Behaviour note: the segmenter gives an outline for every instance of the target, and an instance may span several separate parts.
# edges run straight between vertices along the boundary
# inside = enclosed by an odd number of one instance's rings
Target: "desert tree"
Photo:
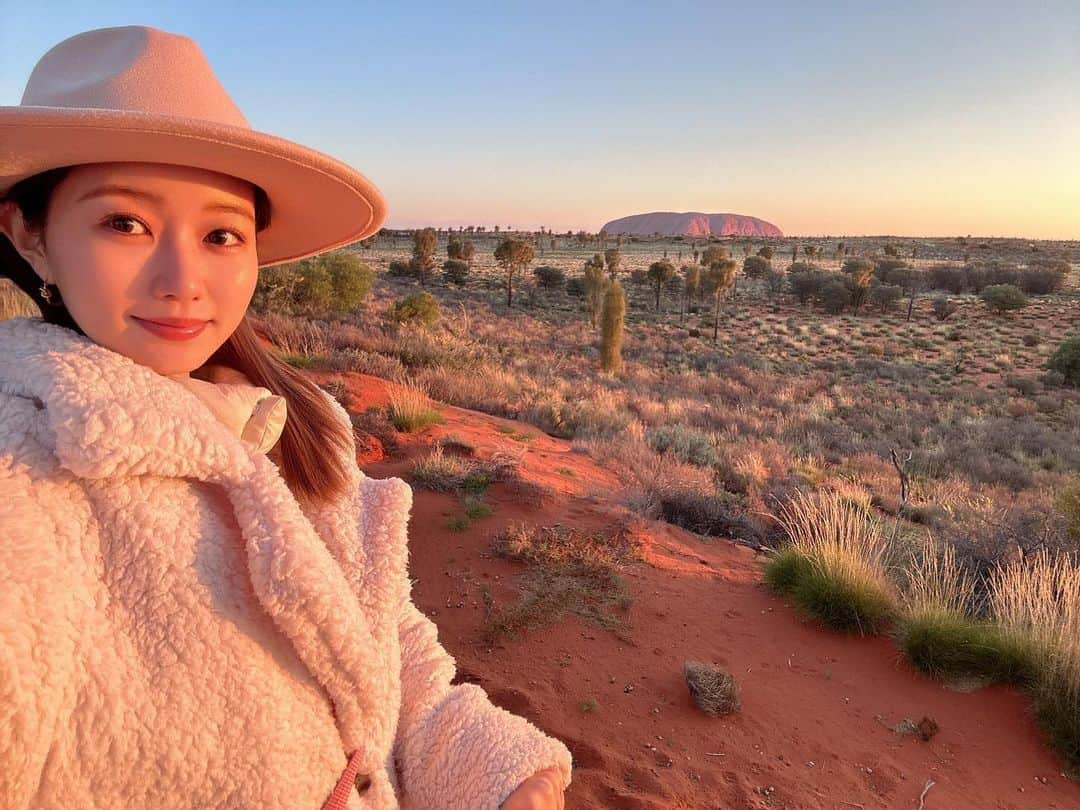
[[[413,249],[411,263],[411,268],[422,285],[425,285],[435,267],[436,262],[435,255],[437,236],[435,229],[431,227],[427,227],[414,232],[413,239]]]
[[[734,259],[726,258],[709,264],[706,274],[714,300],[714,330],[713,339],[717,341],[720,303],[722,294],[733,285],[738,264]]]
[[[653,262],[648,269],[648,276],[655,286],[655,301],[656,311],[660,312],[660,303],[662,286],[676,276],[676,268],[669,260]]]
[[[747,278],[758,279],[763,278],[771,267],[770,262],[765,258],[759,255],[753,255],[744,257],[743,266],[743,271]]]
[[[616,278],[619,268],[621,260],[621,251],[619,247],[608,248],[604,252],[604,260],[607,266],[609,275],[612,279]]]
[[[868,300],[873,304],[879,307],[881,314],[886,314],[889,310],[893,309],[902,297],[903,291],[899,285],[887,284],[877,284],[871,286]]]
[[[729,252],[726,246],[709,246],[701,253],[701,263],[704,267],[709,268],[714,264],[723,261],[729,257]]]
[[[944,321],[957,311],[958,305],[953,301],[944,295],[939,295],[932,299],[931,306],[935,317],[940,321]]]
[[[770,262],[774,255],[774,250],[771,246],[765,245],[758,249],[757,255],[763,258]]]
[[[447,243],[446,250],[448,259],[455,260],[461,260],[461,250],[463,243],[459,235],[451,232]]]
[[[516,273],[523,270],[533,261],[534,253],[532,245],[524,241],[511,238],[501,240],[494,253],[495,260],[505,273],[507,297],[507,307],[512,306],[513,279]]]
[[[871,280],[875,270],[875,263],[865,257],[851,257],[844,261],[842,269],[849,279],[851,284],[851,304],[856,315],[867,297]]]
[[[604,371],[615,373],[622,370],[622,358],[621,353],[624,321],[626,305],[625,294],[621,285],[617,279],[609,280],[604,296],[601,320],[601,365]]]
[[[596,254],[591,258],[584,263],[584,281],[586,301],[592,327],[596,328],[604,296],[609,279],[604,275],[604,260],[600,254]]]
[[[684,314],[689,312],[689,306],[699,291],[701,279],[701,267],[697,264],[689,264],[682,267],[683,277],[684,275],[685,303]]]

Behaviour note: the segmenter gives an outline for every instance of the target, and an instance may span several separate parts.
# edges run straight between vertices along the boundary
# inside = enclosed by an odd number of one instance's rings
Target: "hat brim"
[[[304,258],[364,239],[378,231],[386,217],[386,202],[374,183],[350,166],[319,151],[276,136],[254,130],[190,118],[92,108],[19,106],[0,106],[0,195],[20,180],[50,168],[88,163],[137,161],[189,166],[224,173],[253,183],[264,189],[271,203],[271,222],[256,238],[259,268]]]

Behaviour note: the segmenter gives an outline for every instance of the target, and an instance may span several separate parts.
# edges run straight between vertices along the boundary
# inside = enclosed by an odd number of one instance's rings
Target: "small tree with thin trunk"
[[[724,260],[729,257],[728,249],[724,246],[711,246],[702,251],[700,263],[705,267],[708,268],[714,264]]]
[[[733,285],[738,264],[734,259],[724,259],[710,265],[707,271],[707,278],[710,284],[714,298],[714,330],[713,339],[716,340],[718,336],[718,328],[720,301],[723,293]]]
[[[595,330],[609,279],[604,275],[604,260],[600,254],[595,254],[591,259],[586,261],[584,267],[584,277],[587,307],[590,315],[590,324]]]
[[[604,371],[615,373],[622,370],[622,358],[621,353],[624,319],[626,306],[625,295],[621,284],[616,279],[609,282],[605,293],[601,321],[602,330],[601,337],[601,364]]]
[[[414,232],[413,238],[412,269],[422,285],[426,285],[427,280],[433,272],[436,264],[435,253],[437,235],[434,228],[428,227]]]
[[[605,250],[604,255],[604,260],[606,264],[610,278],[615,279],[618,272],[621,260],[621,252],[619,246]]]
[[[670,262],[665,260],[655,262],[651,264],[648,270],[648,276],[655,285],[655,298],[656,312],[660,311],[661,292],[663,285],[675,277],[676,271],[674,265]]]
[[[683,266],[682,270],[685,282],[685,304],[684,313],[688,312],[690,303],[698,293],[701,277],[701,265],[693,264]]]
[[[494,256],[496,261],[503,270],[506,278],[507,306],[512,306],[513,279],[515,274],[523,270],[533,261],[534,253],[532,245],[524,241],[510,238],[502,240],[495,250]]]
[[[857,314],[860,308],[866,299],[870,284],[876,266],[871,260],[861,257],[852,257],[845,261],[842,268],[844,273],[848,275],[851,282],[851,291],[850,298],[854,313]]]

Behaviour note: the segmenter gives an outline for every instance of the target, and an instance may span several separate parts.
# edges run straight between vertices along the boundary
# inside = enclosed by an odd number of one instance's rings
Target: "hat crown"
[[[92,108],[195,118],[231,126],[251,128],[246,119],[217,78],[198,44],[188,37],[145,26],[120,26],[85,31],[60,42],[43,55],[31,72],[20,105],[62,108]]]

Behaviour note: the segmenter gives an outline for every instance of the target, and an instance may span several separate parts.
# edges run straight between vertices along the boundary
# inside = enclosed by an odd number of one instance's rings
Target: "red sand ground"
[[[1080,784],[1064,779],[1060,762],[1042,740],[1022,695],[997,687],[965,693],[950,690],[908,668],[888,639],[845,638],[818,628],[759,585],[759,562],[752,551],[723,540],[705,540],[674,526],[637,518],[615,503],[616,478],[585,455],[529,425],[448,406],[438,406],[447,422],[416,436],[405,436],[396,457],[362,464],[371,477],[401,476],[444,433],[455,432],[476,443],[481,458],[493,449],[519,444],[497,429],[500,425],[533,435],[522,468],[525,477],[555,490],[540,506],[524,505],[500,483],[485,496],[496,512],[458,533],[445,528],[448,516],[462,514],[458,498],[416,488],[410,534],[414,602],[439,626],[440,641],[457,659],[460,679],[481,684],[494,701],[565,741],[574,755],[574,777],[566,796],[570,808],[918,808],[925,786],[924,808],[1079,808]],[[499,529],[514,520],[600,529],[626,525],[645,543],[647,561],[625,575],[635,601],[624,614],[630,628],[625,638],[572,617],[489,648],[478,638],[484,610],[480,587],[488,586],[498,606],[516,602],[513,578],[522,565],[489,555],[490,539]],[[736,675],[741,688],[742,710],[725,718],[706,717],[692,702],[680,669],[687,659],[718,663]],[[389,383],[366,375],[311,372],[316,382],[339,379],[350,389],[350,411],[386,402]],[[934,718],[941,730],[928,742],[891,730],[902,719]],[[585,712],[579,704],[592,697],[596,709]],[[560,466],[575,471],[572,477],[554,471]]]

